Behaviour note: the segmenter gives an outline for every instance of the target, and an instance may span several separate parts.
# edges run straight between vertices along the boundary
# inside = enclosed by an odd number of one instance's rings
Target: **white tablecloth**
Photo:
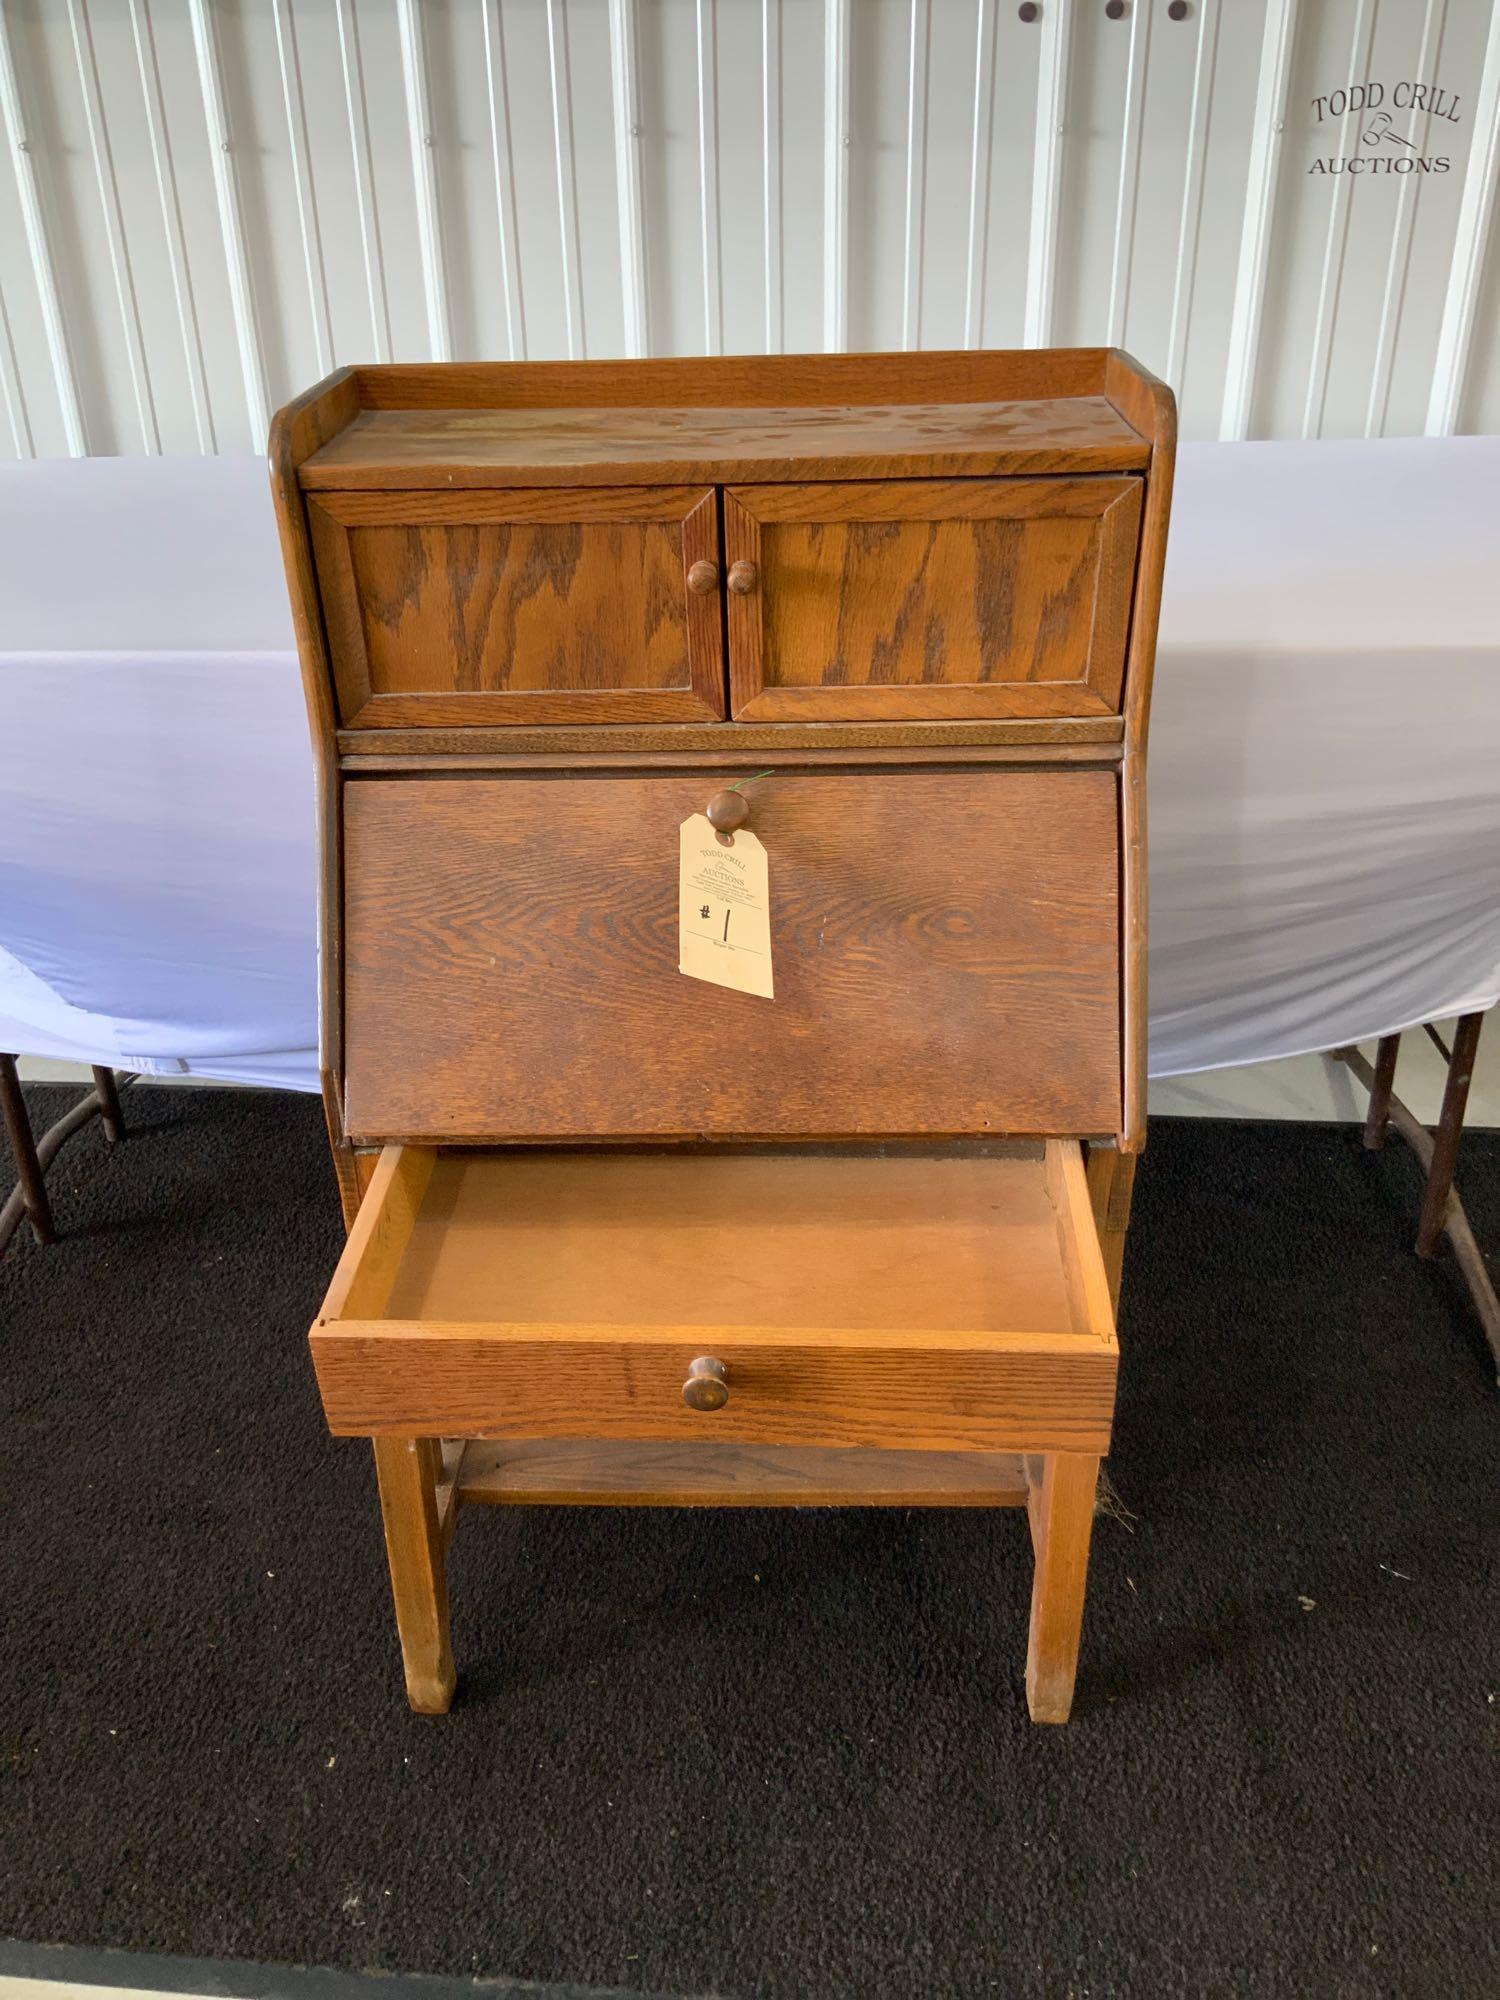
[[[1151,743],[1151,1073],[1163,1076],[1315,1050],[1495,1002],[1500,976],[1500,439],[1186,445],[1180,452]],[[315,879],[311,764],[264,467],[257,459],[61,460],[0,466],[0,1049],[305,1089],[316,1088]]]

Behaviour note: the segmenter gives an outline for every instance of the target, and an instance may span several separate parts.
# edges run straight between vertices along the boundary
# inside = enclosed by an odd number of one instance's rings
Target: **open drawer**
[[[334,1433],[968,1451],[1105,1451],[1110,1434],[1117,1360],[1111,1305],[1077,1142],[1054,1140],[963,1149],[562,1153],[385,1148],[310,1340],[327,1418]]]

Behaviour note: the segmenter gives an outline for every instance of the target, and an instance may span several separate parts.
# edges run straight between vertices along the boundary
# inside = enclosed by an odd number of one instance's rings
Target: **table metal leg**
[[[1431,1134],[1392,1091],[1397,1035],[1381,1039],[1374,1069],[1356,1047],[1331,1050],[1372,1092],[1365,1134],[1366,1145],[1378,1145],[1387,1125],[1409,1143],[1425,1170],[1426,1182],[1416,1247],[1422,1257],[1434,1256],[1440,1236],[1445,1234],[1472,1299],[1500,1373],[1500,1299],[1454,1185],[1457,1153],[1484,1014],[1475,1012],[1460,1019],[1451,1052],[1445,1049],[1433,1029],[1427,1030],[1449,1063],[1439,1127]]]
[[[1383,1145],[1387,1124],[1401,1037],[1399,1033],[1381,1038],[1378,1044],[1363,1143],[1369,1149],[1378,1149]]]
[[[92,1073],[99,1102],[99,1112],[106,1142],[112,1146],[124,1137],[125,1129],[115,1074],[112,1068],[105,1066],[92,1066]]]
[[[1477,1048],[1484,1016],[1480,1011],[1462,1017],[1456,1027],[1439,1121],[1436,1131],[1416,1243],[1417,1253],[1426,1259],[1434,1256],[1444,1230]]]
[[[49,1244],[55,1240],[55,1229],[45,1185],[43,1163],[39,1157],[18,1075],[16,1056],[0,1052],[0,1098],[11,1149],[15,1160],[22,1206],[38,1243]]]

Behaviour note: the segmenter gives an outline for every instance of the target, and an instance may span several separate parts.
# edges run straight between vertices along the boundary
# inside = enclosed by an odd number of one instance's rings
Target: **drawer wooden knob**
[[[718,833],[732,833],[746,824],[750,816],[750,804],[743,794],[730,788],[717,793],[710,799],[706,811],[707,819]]]
[[[710,594],[718,588],[719,572],[716,564],[705,559],[693,562],[687,573],[687,583],[690,590],[697,594]]]
[[[727,587],[733,593],[743,595],[754,591],[758,583],[758,570],[756,564],[752,561],[742,559],[734,562],[730,567],[727,578]]]
[[[682,1398],[686,1406],[696,1411],[709,1412],[722,1408],[730,1398],[726,1366],[715,1358],[705,1356],[695,1359],[690,1365],[687,1379],[682,1387]]]

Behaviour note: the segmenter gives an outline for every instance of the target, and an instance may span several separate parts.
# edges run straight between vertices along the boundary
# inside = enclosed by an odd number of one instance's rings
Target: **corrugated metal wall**
[[[0,105],[10,169],[0,169],[0,449],[18,454],[258,449],[275,403],[342,360],[1120,341],[1177,386],[1187,437],[1346,435],[1500,429],[1500,228],[1491,228],[1500,160],[1500,8],[1485,0],[1188,0],[1179,20],[1166,0],[1041,0],[1029,21],[1014,0],[0,0]],[[1339,101],[1338,90],[1374,83],[1379,102]]]

